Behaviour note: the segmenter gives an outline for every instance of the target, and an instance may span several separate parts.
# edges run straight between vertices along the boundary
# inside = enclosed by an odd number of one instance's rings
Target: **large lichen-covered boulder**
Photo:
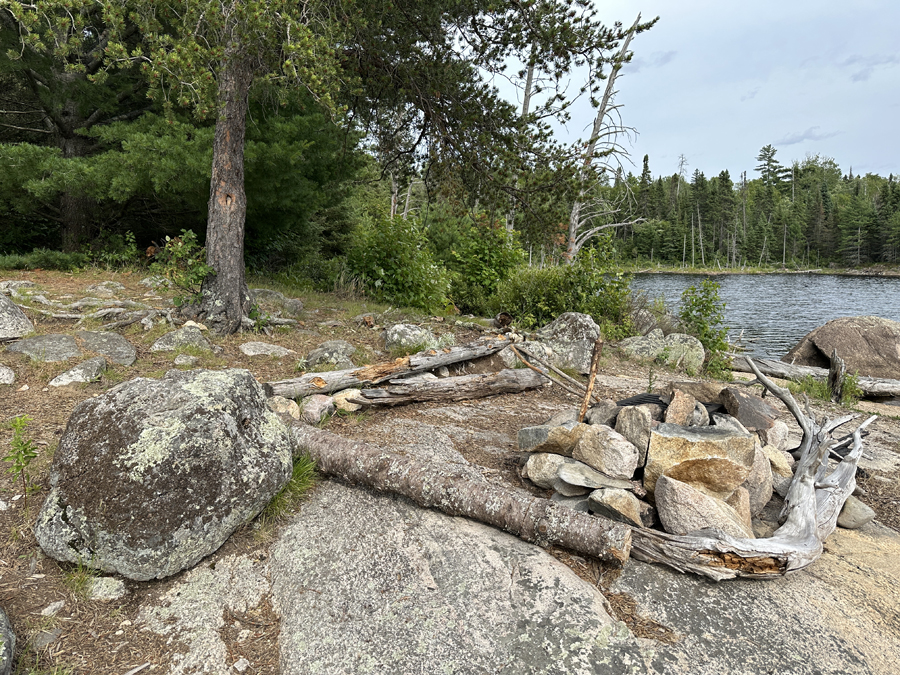
[[[594,345],[600,334],[600,328],[589,315],[573,312],[566,312],[537,332],[537,337],[551,348],[553,353],[551,359],[557,367],[572,369],[582,374],[588,373]]]
[[[848,373],[856,373],[860,375],[891,379],[900,379],[900,323],[874,316],[840,318],[830,321],[807,334],[781,360],[798,365],[829,368],[831,355],[834,349],[840,358],[844,360]]]
[[[11,624],[3,609],[0,607],[0,675],[11,675],[15,650],[16,637]]]
[[[16,339],[34,331],[34,326],[21,309],[4,295],[0,293],[0,341]]]
[[[35,530],[37,541],[46,554],[58,560],[78,562],[136,580],[163,578],[190,567],[220,547],[232,532],[257,514],[291,477],[292,440],[286,427],[267,406],[264,391],[247,370],[220,370],[170,371],[160,380],[140,378],[122,384],[102,395],[82,402],[73,412],[51,466],[51,490],[39,514]]]

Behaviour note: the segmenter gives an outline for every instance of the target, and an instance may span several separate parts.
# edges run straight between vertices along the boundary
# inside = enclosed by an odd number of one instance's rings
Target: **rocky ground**
[[[118,674],[144,672],[280,672],[278,640],[281,624],[268,581],[278,533],[251,523],[197,568],[161,582],[126,582],[126,595],[115,601],[90,600],[87,593],[93,574],[84,567],[60,563],[45,557],[35,543],[32,526],[46,492],[49,464],[72,410],[80,402],[134,376],[159,377],[172,367],[180,352],[200,358],[199,368],[248,368],[261,383],[296,376],[298,360],[326,340],[344,339],[357,346],[356,365],[389,360],[379,340],[383,324],[412,319],[438,333],[453,333],[458,345],[482,335],[480,329],[456,324],[456,318],[412,317],[355,301],[323,296],[308,296],[297,326],[275,329],[270,335],[246,333],[222,338],[210,336],[218,352],[201,353],[188,347],[175,352],[151,352],[150,345],[171,328],[161,319],[148,331],[139,322],[118,330],[137,350],[133,366],[111,364],[96,382],[49,388],[49,382],[75,363],[38,363],[23,355],[0,350],[0,363],[16,372],[13,385],[0,385],[0,449],[6,454],[13,432],[2,422],[25,413],[33,418],[26,434],[38,445],[38,456],[29,468],[32,484],[26,497],[15,475],[0,473],[0,605],[9,615],[20,641],[18,673],[36,672]],[[335,416],[325,424],[337,434],[391,446],[418,433],[423,425],[439,428],[456,451],[490,480],[546,494],[520,477],[515,436],[519,428],[536,424],[575,402],[569,394],[550,388],[539,391],[447,405],[425,404]],[[862,500],[876,510],[880,524],[900,530],[900,425],[898,408],[861,403],[858,408],[881,415],[866,441],[860,481]],[[664,645],[681,640],[686,629],[677,616],[654,615],[642,609],[635,573],[622,580],[598,563],[560,550],[550,552],[578,575],[604,591],[608,609],[638,637]],[[71,303],[90,294],[85,289],[104,280],[121,283],[112,297],[170,311],[172,293],[140,284],[146,274],[91,271],[72,274],[38,271],[1,275],[1,279],[31,280],[50,302]],[[601,395],[616,400],[661,386],[682,374],[619,357],[607,348],[598,380]],[[35,302],[27,312],[39,335],[97,329],[106,319],[88,320],[76,327],[76,319],[53,319],[38,311],[45,306]],[[838,568],[857,554],[843,537],[826,551],[821,569]],[[246,356],[238,348],[248,341],[265,341],[294,351],[286,357]],[[357,323],[352,318],[367,310],[382,316],[375,327]],[[814,401],[813,411],[834,416],[837,407]],[[895,605],[885,610],[884,621],[898,620]],[[780,403],[775,402],[784,419],[794,425]],[[654,567],[640,566],[641,574],[653,574]],[[81,345],[83,358],[94,356]],[[186,588],[195,595],[185,601]]]

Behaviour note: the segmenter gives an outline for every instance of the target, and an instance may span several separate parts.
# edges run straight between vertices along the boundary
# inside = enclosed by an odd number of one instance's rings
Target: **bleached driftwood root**
[[[854,430],[852,449],[832,472],[828,474],[828,458],[830,449],[835,442],[831,435],[834,430],[857,416],[853,414],[819,424],[810,413],[805,414],[788,390],[777,386],[762,373],[748,357],[747,362],[760,382],[774,395],[784,402],[803,430],[799,461],[785,499],[781,515],[784,524],[768,539],[740,539],[714,532],[707,535],[681,536],[640,528],[633,528],[632,555],[639,560],[661,563],[683,572],[692,572],[718,580],[736,577],[774,578],[808,566],[822,554],[825,539],[834,531],[841,508],[856,486],[856,466],[862,451],[861,431],[877,417],[871,417]]]

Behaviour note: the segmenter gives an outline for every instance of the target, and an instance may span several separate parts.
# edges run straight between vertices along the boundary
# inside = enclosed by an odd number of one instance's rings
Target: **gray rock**
[[[553,484],[552,489],[564,497],[577,497],[586,495],[591,491],[590,488],[570,484],[558,477]]]
[[[759,514],[770,500],[773,493],[773,474],[769,459],[762,446],[756,443],[753,462],[748,476],[742,485],[749,493],[749,509],[752,516]]]
[[[726,386],[721,383],[702,381],[686,381],[682,380],[669,383],[663,390],[663,394],[671,399],[675,391],[679,390],[694,397],[698,402],[711,403],[720,403],[720,396],[721,392]]]
[[[105,281],[93,284],[85,288],[85,292],[96,297],[107,298],[111,298],[117,293],[125,290],[125,286],[119,282],[109,281]]]
[[[721,500],[716,499],[684,482],[663,475],[656,481],[654,495],[659,518],[665,530],[672,534],[684,535],[697,531],[711,528],[737,538],[755,538],[752,528],[748,527],[736,510]]]
[[[829,368],[831,355],[834,349],[846,365],[848,373],[881,378],[900,379],[900,351],[895,347],[900,341],[900,323],[875,316],[845,317],[832,320],[810,332],[781,359],[786,362],[798,365]]]
[[[98,577],[91,580],[89,594],[89,600],[105,602],[109,602],[121,599],[127,592],[124,582],[120,579],[112,577]]]
[[[211,343],[205,338],[199,328],[192,326],[184,326],[183,328],[167,333],[155,341],[151,347],[151,352],[170,351],[175,351],[181,348],[188,347],[192,347],[204,351],[213,351]]]
[[[876,516],[876,512],[853,495],[849,495],[838,517],[837,525],[845,529],[858,529],[872,522]]]
[[[59,362],[80,356],[81,353],[73,337],[69,335],[59,334],[48,334],[23,339],[8,346],[6,351],[25,354],[35,361],[44,362]]]
[[[763,445],[769,445],[781,450],[789,450],[789,437],[790,433],[788,425],[783,420],[775,420],[770,428],[766,429],[762,429],[757,432]]]
[[[589,315],[573,312],[566,312],[549,324],[537,331],[537,338],[548,345],[554,351],[550,359],[556,367],[561,368],[573,369],[579,373],[585,374],[589,371],[592,352],[595,343],[600,334],[600,328]]]
[[[156,289],[162,287],[167,287],[171,285],[168,279],[162,276],[154,275],[145,278],[138,282],[138,283],[151,289]]]
[[[352,388],[343,390],[332,395],[335,407],[339,410],[347,412],[356,412],[362,409],[362,404],[352,403],[350,399],[358,399],[362,393],[360,389]]]
[[[65,605],[65,600],[60,600],[52,603],[46,607],[41,611],[41,616],[53,616],[63,609]]]
[[[292,350],[280,346],[262,342],[248,342],[239,346],[239,350],[244,354],[248,356],[268,356],[280,358],[297,353]]]
[[[612,477],[626,480],[630,480],[638,466],[639,456],[638,449],[622,435],[611,428],[604,425],[590,425],[584,431],[573,450],[572,458],[581,461],[600,472]]]
[[[640,406],[628,406],[621,408],[617,416],[615,430],[636,447],[638,451],[638,466],[646,465],[647,453],[649,447],[652,424],[653,420],[649,406],[642,405]]]
[[[666,408],[664,421],[671,424],[675,424],[683,426],[690,426],[693,419],[695,409],[698,403],[694,397],[680,390],[676,390],[672,396],[668,407]]]
[[[722,402],[729,414],[735,418],[749,431],[755,432],[772,427],[777,417],[777,412],[762,399],[743,390],[731,386],[723,390],[721,396]]]
[[[566,458],[558,454],[537,452],[530,455],[523,469],[523,475],[540,487],[547,489],[552,489],[558,477],[558,472],[565,462]]]
[[[665,337],[661,329],[654,329],[645,335],[624,339],[618,343],[618,348],[628,354],[632,356],[644,359],[655,359],[662,353],[665,348]]]
[[[411,353],[434,347],[438,344],[438,340],[432,332],[422,327],[411,324],[395,324],[387,329],[384,336],[385,347],[388,351],[401,350]]]
[[[76,383],[86,383],[98,380],[101,376],[103,370],[108,366],[105,357],[100,356],[89,359],[59,375],[49,382],[49,386],[56,387],[66,386]]]
[[[307,369],[314,370],[323,366],[332,366],[336,369],[346,369],[353,368],[355,365],[350,358],[354,354],[356,350],[355,346],[344,340],[332,340],[322,344],[317,348],[311,351],[306,357]]]
[[[159,380],[140,378],[121,384],[102,395],[80,403],[73,412],[50,469],[50,492],[39,514],[34,533],[44,553],[61,561],[80,562],[139,581],[166,577],[192,566],[219,547],[232,532],[257,514],[292,476],[292,438],[277,416],[267,408],[262,388],[247,370],[171,371]]]
[[[615,521],[624,522],[637,527],[643,527],[640,502],[632,493],[621,489],[597,489],[589,495],[590,507],[593,512]]]
[[[76,337],[83,340],[85,349],[101,354],[113,362],[121,365],[130,366],[136,361],[136,351],[133,345],[118,333],[103,331],[77,331]]]
[[[735,579],[717,583],[696,575],[682,573],[661,565],[643,563],[631,558],[610,590],[627,595],[636,602],[635,614],[667,627],[678,639],[674,644],[648,643],[647,660],[640,665],[640,673],[705,675],[773,673],[780,675],[884,675],[897,672],[896,654],[900,653],[900,634],[896,622],[884,618],[898,616],[900,601],[896,590],[900,585],[900,536],[884,527],[871,527],[864,534],[839,529],[828,539],[828,550],[809,569],[773,580]]]
[[[615,478],[600,472],[577,460],[569,458],[561,458],[564,460],[557,470],[557,475],[559,479],[571,485],[595,489],[604,488],[633,489],[631,482],[620,478]]]
[[[0,365],[0,385],[12,385],[15,381],[15,372],[9,367]]]
[[[663,348],[666,355],[665,365],[675,368],[681,368],[688,373],[698,373],[702,368],[705,358],[705,351],[702,344],[696,337],[679,333],[673,333],[666,336],[663,341]]]
[[[750,432],[735,418],[730,415],[719,413],[713,413],[712,420],[714,426],[734,431],[743,434],[749,434]]]
[[[644,487],[650,492],[654,492],[657,479],[663,474],[695,486],[703,486],[704,490],[724,497],[729,495],[747,479],[755,456],[755,437],[716,427],[683,427],[667,424],[661,424],[652,431],[644,477]]]
[[[280,310],[289,317],[297,317],[301,315],[304,308],[303,304],[299,299],[289,298],[276,291],[268,289],[250,289],[249,291],[252,302],[256,304],[263,304],[268,305]]]
[[[0,341],[12,340],[20,338],[34,331],[34,326],[21,309],[8,298],[4,295],[0,293]]]
[[[37,651],[43,650],[62,635],[62,628],[56,628],[54,629],[48,629],[40,630],[33,635],[28,642],[28,644],[32,650]]]
[[[555,414],[546,421],[542,426],[559,426],[565,424],[575,424],[577,421],[577,417],[579,412],[578,408],[569,408]]]
[[[294,418],[299,420],[301,415],[300,407],[296,401],[280,396],[272,396],[267,401],[267,405],[271,411],[281,414],[287,414]]]
[[[558,426],[539,425],[520,429],[517,436],[519,451],[525,451],[560,454],[566,456],[571,456],[575,446],[583,433],[588,429],[590,425],[571,423]]]
[[[280,652],[283,675],[315,673],[378,673],[382,675],[406,675],[410,673],[565,673],[569,675],[634,672],[634,664],[641,662],[635,642],[623,625],[609,618],[600,592],[541,549],[480,523],[418,508],[407,501],[326,481],[315,490],[299,518],[285,528],[270,557],[273,599],[281,614]]]
[[[0,675],[11,675],[15,653],[16,637],[12,625],[3,609],[0,607]]]
[[[703,403],[697,402],[690,421],[689,426],[708,426],[710,423],[710,418],[709,413]]]
[[[196,366],[200,363],[200,359],[198,357],[186,354],[180,354],[175,357],[173,362],[175,366],[183,367],[192,368]]]
[[[327,417],[335,412],[335,405],[332,397],[320,394],[315,394],[306,397],[301,400],[299,404],[301,409],[301,419],[308,424],[315,425],[320,423]]]
[[[0,281],[0,293],[4,294],[8,294],[22,288],[37,288],[37,284],[31,281],[21,280],[9,280],[5,281]]]
[[[588,512],[590,507],[590,503],[587,497],[582,496],[574,497],[567,497],[557,492],[554,492],[550,499],[555,502],[561,505],[576,511],[584,513]]]
[[[592,425],[604,425],[614,427],[619,413],[623,409],[613,401],[607,399],[600,402],[589,408],[585,416],[585,422]]]

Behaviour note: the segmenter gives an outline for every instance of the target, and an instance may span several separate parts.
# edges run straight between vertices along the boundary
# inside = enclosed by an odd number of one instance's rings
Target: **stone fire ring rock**
[[[38,517],[34,535],[44,552],[57,560],[78,562],[136,580],[163,578],[190,567],[220,547],[232,532],[259,513],[292,475],[292,441],[287,429],[267,406],[264,391],[247,370],[167,372],[161,380],[137,378],[80,404],[72,415],[51,466],[50,491]]]

